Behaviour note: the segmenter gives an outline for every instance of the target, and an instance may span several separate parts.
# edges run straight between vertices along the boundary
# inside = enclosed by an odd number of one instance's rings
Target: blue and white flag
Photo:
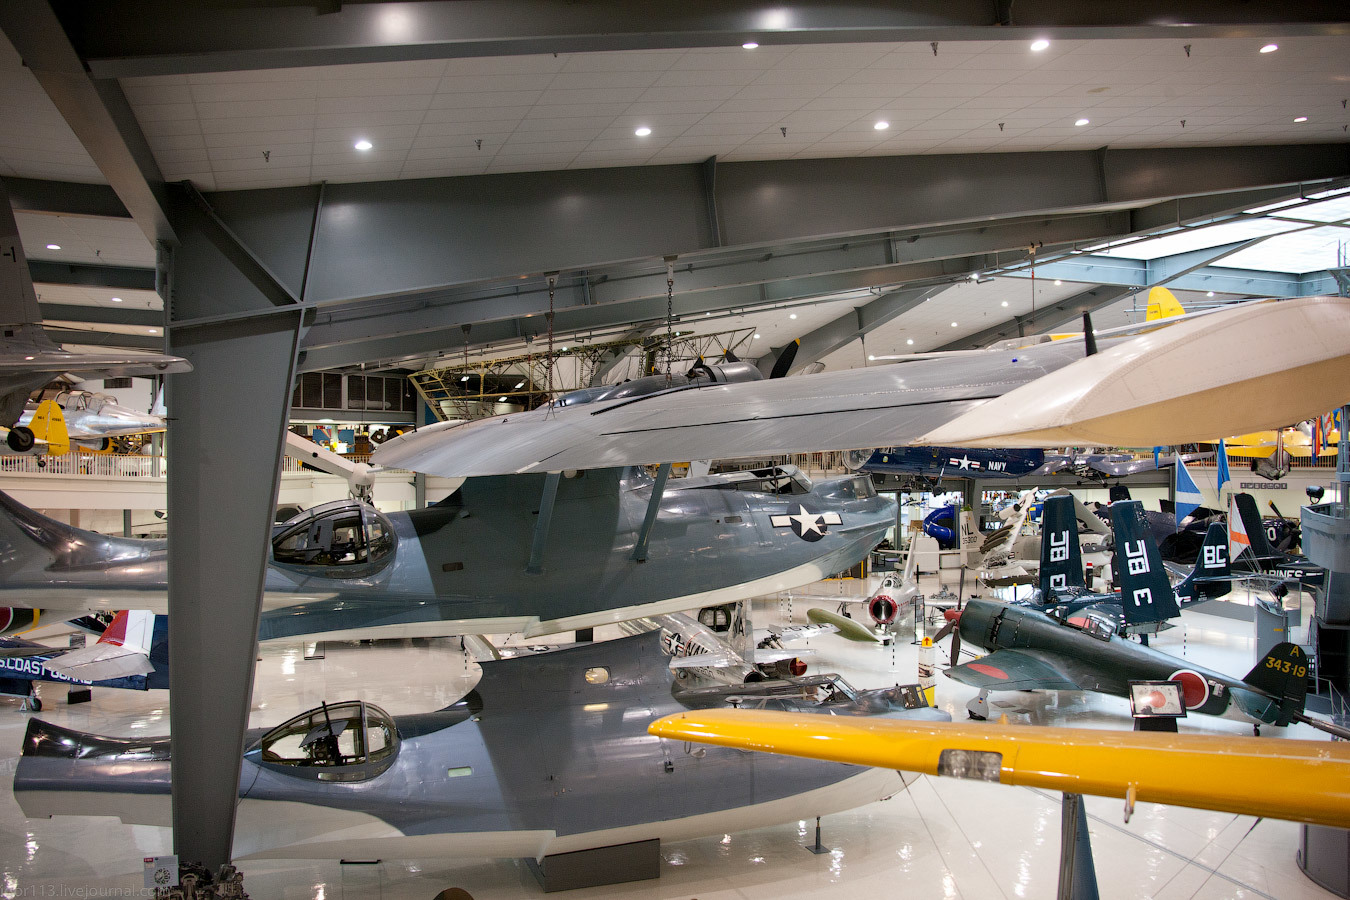
[[[1220,439],[1218,447],[1217,462],[1217,482],[1216,489],[1222,495],[1223,485],[1232,479],[1229,470],[1228,457],[1224,440]]]
[[[1180,530],[1182,521],[1196,509],[1203,504],[1203,498],[1197,485],[1186,468],[1182,459],[1179,454],[1176,458],[1175,473],[1175,512],[1177,529]]]

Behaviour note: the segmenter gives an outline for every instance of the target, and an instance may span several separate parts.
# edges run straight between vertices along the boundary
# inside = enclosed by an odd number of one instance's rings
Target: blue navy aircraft
[[[893,447],[869,451],[852,451],[846,459],[851,470],[872,474],[917,476],[928,479],[946,479],[1013,480],[1063,473],[1100,481],[1174,465],[1176,457],[1171,455],[1156,460],[1127,453],[1048,453],[1039,449],[996,449],[972,447],[968,448],[928,446],[924,447]],[[1213,456],[1209,453],[1193,453],[1180,456],[1186,462]]]
[[[74,686],[139,690],[168,689],[167,617],[121,611],[113,620],[94,647],[74,650],[51,647],[17,637],[0,637],[0,694],[24,698],[32,709],[40,710],[43,704],[32,688],[39,682],[51,682]],[[139,622],[139,631],[128,627],[128,621]]]
[[[528,636],[591,627],[625,619],[730,602],[807,584],[847,569],[863,559],[895,522],[896,500],[878,495],[865,475],[814,483],[792,467],[663,481],[640,468],[612,468],[567,473],[470,478],[447,499],[423,510],[384,513],[355,499],[321,505],[276,527],[272,540],[259,635],[261,640],[307,635],[330,639],[524,631]],[[0,494],[0,596],[15,606],[74,611],[129,608],[165,612],[167,585],[166,541],[102,536],[52,520]]]
[[[643,635],[484,664],[481,682],[464,699],[440,711],[393,717],[371,703],[352,701],[315,708],[272,728],[249,731],[242,758],[234,858],[396,859],[459,856],[529,858],[652,839],[679,840],[802,819],[860,806],[895,794],[907,783],[894,771],[702,748],[649,736],[646,726],[661,716],[685,710],[734,706],[850,716],[874,716],[950,721],[948,714],[928,707],[917,685],[858,691],[832,674],[683,690],[677,686],[655,631]],[[170,825],[170,739],[87,735],[32,719],[15,774],[14,794],[27,817],[115,815],[128,824]]]

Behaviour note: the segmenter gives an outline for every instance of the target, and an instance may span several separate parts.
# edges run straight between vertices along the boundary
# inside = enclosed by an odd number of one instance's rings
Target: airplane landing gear
[[[17,453],[22,453],[32,449],[36,440],[34,432],[29,427],[16,425],[10,429],[6,441],[9,447]]]
[[[982,690],[978,695],[967,703],[967,708],[969,717],[976,720],[984,721],[988,719],[990,713],[988,699],[989,691]]]

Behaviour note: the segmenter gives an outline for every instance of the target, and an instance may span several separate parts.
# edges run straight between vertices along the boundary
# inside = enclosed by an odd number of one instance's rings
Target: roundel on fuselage
[[[1187,709],[1196,709],[1202,706],[1209,698],[1209,686],[1207,680],[1197,672],[1183,669],[1175,672],[1170,675],[1168,680],[1176,682],[1181,685],[1183,700]]]

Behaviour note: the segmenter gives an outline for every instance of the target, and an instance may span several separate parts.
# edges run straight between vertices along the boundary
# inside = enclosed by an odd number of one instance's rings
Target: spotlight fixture
[[[1030,46],[1030,50],[1033,52],[1042,52],[1050,46],[1049,40],[1041,38],[1035,41]]]
[[[752,41],[747,41],[741,45],[743,49],[747,50],[751,50],[759,48],[759,43]]]
[[[1087,118],[1080,118],[1074,122],[1076,127],[1086,126],[1086,125],[1090,124],[1090,120]]]
[[[650,127],[645,126],[641,126],[634,131],[635,135],[640,137],[644,137],[650,135],[652,131]]]
[[[360,139],[354,143],[354,148],[360,151],[368,151],[373,148],[373,144],[368,139]]]
[[[53,243],[49,243],[46,245],[46,249],[51,250],[60,250],[62,249],[60,245]]]
[[[882,131],[888,129],[890,124],[888,121],[882,120],[876,122],[873,126],[875,130]]]
[[[1300,116],[1292,120],[1296,123],[1303,123],[1308,121],[1308,116]]]
[[[119,302],[117,303],[123,302],[123,298],[119,297],[112,297],[109,299],[113,302]]]
[[[1273,43],[1269,43],[1260,48],[1259,52],[1263,54],[1274,52],[1279,49],[1277,44]]]

